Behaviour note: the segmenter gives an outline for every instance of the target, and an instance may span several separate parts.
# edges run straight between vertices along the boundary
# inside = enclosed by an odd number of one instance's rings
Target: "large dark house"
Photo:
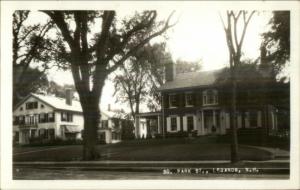
[[[158,90],[162,99],[161,111],[153,113],[141,113],[136,118],[136,138],[162,136],[170,136],[178,134],[192,135],[225,134],[229,132],[230,126],[230,119],[231,89],[229,79],[229,68],[211,71],[194,72],[175,74],[175,65],[170,64],[166,69],[166,82]],[[261,67],[254,65],[247,65],[238,70],[237,106],[237,110],[236,120],[238,129],[244,128],[263,129],[268,133],[278,130],[278,108],[273,105],[270,97],[274,90],[274,80],[271,79],[269,71]]]

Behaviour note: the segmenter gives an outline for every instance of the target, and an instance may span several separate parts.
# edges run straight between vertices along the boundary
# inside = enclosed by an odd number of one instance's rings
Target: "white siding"
[[[245,128],[249,128],[250,127],[249,116],[249,112],[246,112],[245,115]]]
[[[197,119],[195,115],[193,115],[193,120],[194,126],[193,124],[194,130],[197,130]]]
[[[178,116],[176,117],[177,121],[177,131],[180,131],[180,117]]]
[[[258,116],[257,121],[258,122],[257,125],[258,127],[262,127],[262,120],[261,122],[262,118],[261,119],[262,112],[260,111],[257,112],[258,115],[257,118]]]
[[[238,128],[242,128],[242,117],[240,113],[239,112],[237,119],[237,126]]]
[[[13,116],[28,115],[43,113],[46,113],[53,112],[53,108],[35,98],[36,97],[31,97],[29,98],[15,109],[13,112]],[[26,107],[26,103],[28,103],[29,102],[38,102],[38,108],[36,109],[31,109],[27,110]],[[21,111],[20,109],[22,106],[23,110]],[[41,106],[42,105],[45,107],[41,108]]]
[[[183,116],[183,131],[187,131],[187,116]]]
[[[169,117],[167,117],[167,131],[170,132],[171,130],[171,118]]]
[[[229,113],[225,113],[226,129],[229,129],[230,127],[230,114]]]

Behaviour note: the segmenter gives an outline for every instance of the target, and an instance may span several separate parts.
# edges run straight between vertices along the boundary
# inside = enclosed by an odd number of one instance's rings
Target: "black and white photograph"
[[[66,189],[139,188],[143,189],[170,188],[178,189],[227,188],[295,189],[300,188],[299,179],[299,33],[299,2],[260,1],[232,3],[228,2],[187,2],[103,1],[65,1],[33,2],[3,1],[1,8],[1,154],[1,189]]]

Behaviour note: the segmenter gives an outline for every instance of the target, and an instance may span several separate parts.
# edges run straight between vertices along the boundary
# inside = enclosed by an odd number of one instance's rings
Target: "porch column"
[[[204,110],[202,110],[201,113],[201,132],[203,136],[205,133],[204,120]]]
[[[161,126],[161,118],[158,114],[157,118],[158,126],[157,124],[158,128],[158,134],[161,134],[162,133]]]
[[[24,135],[22,130],[19,130],[19,143],[22,144],[24,143]]]
[[[139,137],[139,133],[140,123],[140,117],[138,116],[136,116],[135,121],[135,136],[138,140]]]
[[[213,110],[213,124],[215,128],[216,126],[216,112],[217,111]]]

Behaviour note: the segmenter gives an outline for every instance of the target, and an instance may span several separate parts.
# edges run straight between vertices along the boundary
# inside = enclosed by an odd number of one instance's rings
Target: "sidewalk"
[[[289,160],[290,156],[290,152],[282,149],[276,148],[264,147],[258,146],[242,145],[243,146],[251,147],[263,150],[270,152],[273,156],[272,156],[274,160],[281,160],[281,159],[285,160]]]

